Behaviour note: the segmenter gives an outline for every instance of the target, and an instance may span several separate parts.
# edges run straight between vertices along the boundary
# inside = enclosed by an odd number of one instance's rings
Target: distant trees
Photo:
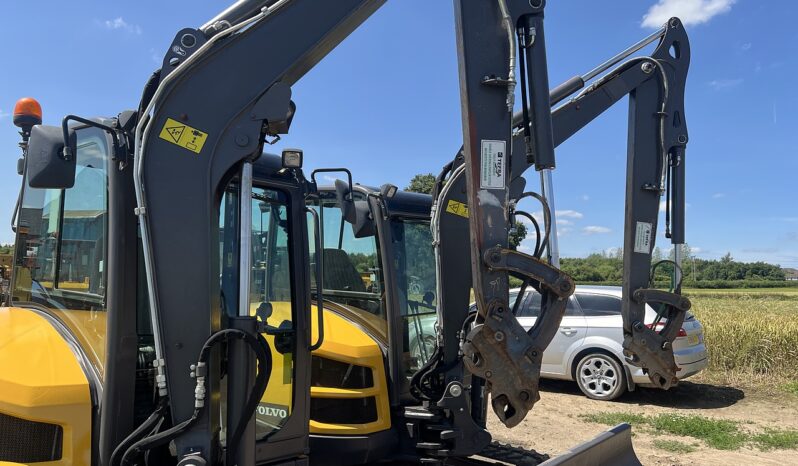
[[[436,178],[431,172],[426,174],[418,174],[413,177],[407,187],[405,187],[405,190],[408,191],[426,194],[431,194],[433,190],[435,183]]]
[[[13,253],[14,245],[12,244],[0,244],[0,254],[11,254]]]
[[[684,285],[696,285],[708,287],[722,287],[721,282],[735,282],[739,285],[748,286],[739,282],[746,282],[753,287],[758,282],[786,281],[785,272],[778,266],[761,262],[748,263],[735,261],[730,253],[717,260],[710,260],[695,258],[687,245],[684,250],[682,268]],[[561,268],[577,282],[603,282],[621,284],[623,265],[621,248],[607,252],[594,254],[584,258],[561,258]],[[656,281],[664,284],[669,281],[674,267],[666,263],[657,268]],[[664,255],[658,247],[652,253],[655,262],[661,260]],[[673,260],[672,251],[668,259]]]

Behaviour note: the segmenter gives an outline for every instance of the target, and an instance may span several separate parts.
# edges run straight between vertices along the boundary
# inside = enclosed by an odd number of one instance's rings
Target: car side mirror
[[[61,127],[41,125],[37,125],[32,128],[28,146],[26,167],[28,184],[31,188],[60,189],[66,189],[74,186],[76,170],[77,137],[74,130],[69,129],[66,142],[64,138],[64,133]],[[69,150],[65,151],[65,143],[69,145]]]

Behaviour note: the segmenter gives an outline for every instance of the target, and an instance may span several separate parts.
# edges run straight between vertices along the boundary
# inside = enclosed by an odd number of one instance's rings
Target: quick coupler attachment
[[[558,269],[531,256],[515,251],[496,247],[486,251],[484,260],[492,270],[506,271],[527,279],[542,295],[541,312],[534,325],[529,331],[524,330],[514,315],[505,297],[491,296],[486,309],[478,309],[481,319],[468,334],[463,345],[464,364],[471,373],[486,380],[486,387],[492,398],[492,407],[499,419],[509,428],[519,424],[540,398],[538,389],[543,352],[556,334],[566,307],[568,297],[574,292],[574,285],[571,278]]]
[[[639,304],[649,304],[656,309],[660,308],[663,312],[659,312],[657,320],[653,323],[647,324],[639,319],[631,323],[631,333],[625,327],[623,345],[628,363],[642,368],[646,372],[653,384],[662,389],[668,389],[677,384],[678,380],[676,374],[679,369],[675,362],[672,345],[679,332],[684,321],[686,313],[691,307],[691,303],[689,299],[679,294],[658,290],[640,288],[633,293],[632,299]]]

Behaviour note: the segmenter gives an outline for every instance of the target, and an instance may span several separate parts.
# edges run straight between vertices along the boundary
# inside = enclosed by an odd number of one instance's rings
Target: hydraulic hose
[[[145,436],[149,435],[163,419],[168,405],[165,399],[161,399],[157,408],[141,425],[132,432],[114,449],[109,462],[109,466],[118,466],[122,459],[122,455],[135,443]]]
[[[193,375],[197,380],[197,388],[195,392],[195,408],[191,417],[167,430],[144,438],[137,441],[128,447],[121,459],[120,466],[131,466],[141,453],[152,449],[170,442],[198,420],[205,405],[205,372],[212,347],[217,344],[230,338],[238,338],[247,343],[256,355],[258,362],[258,374],[246,403],[244,413],[254,413],[268,383],[272,366],[272,359],[268,344],[260,333],[256,337],[237,329],[226,329],[215,333],[204,344],[199,354],[196,366],[192,367]],[[228,437],[227,446],[236,445],[240,439],[248,421],[248,416],[242,416],[232,435]],[[160,420],[156,410],[144,424],[156,424],[150,419]],[[148,429],[143,425],[134,432],[139,436]],[[118,455],[117,450],[121,450],[122,443],[115,451],[112,457]],[[165,400],[161,403],[164,408],[168,404]],[[134,435],[132,434],[122,444],[127,442]],[[229,456],[232,448],[228,448]]]

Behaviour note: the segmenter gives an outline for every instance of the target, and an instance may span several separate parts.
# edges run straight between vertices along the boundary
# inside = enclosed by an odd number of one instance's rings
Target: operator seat
[[[359,292],[365,292],[367,291],[360,274],[352,262],[346,251],[335,248],[325,248],[323,254],[323,269],[324,287],[331,290],[337,290]]]

